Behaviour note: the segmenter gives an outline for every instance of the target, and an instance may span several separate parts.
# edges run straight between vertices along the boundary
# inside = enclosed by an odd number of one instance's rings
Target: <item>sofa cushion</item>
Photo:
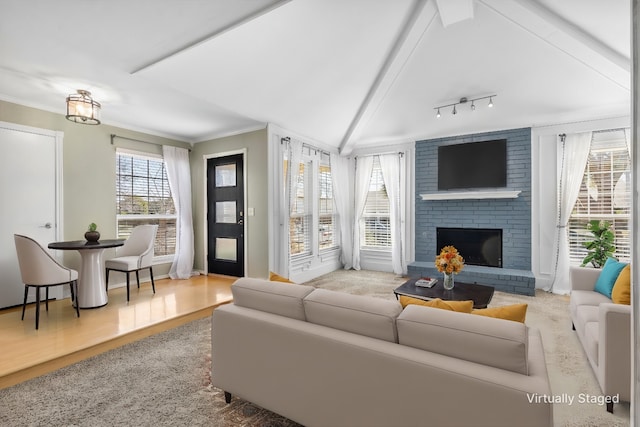
[[[611,300],[605,296],[599,293],[592,291],[585,291],[575,290],[571,292],[570,301],[570,305],[577,307],[577,306],[584,305],[598,306],[599,304],[607,302],[611,302]]]
[[[239,278],[231,287],[234,303],[236,305],[263,311],[300,320],[306,320],[303,302],[303,298],[312,292],[314,288],[310,286],[278,282],[252,278]]]
[[[618,276],[622,270],[627,264],[610,257],[607,260],[596,282],[594,289],[597,292],[609,298],[611,298],[612,289]]]
[[[397,342],[396,319],[403,309],[399,302],[372,297],[351,294],[323,289],[316,289],[304,298],[304,304],[307,321],[332,328],[392,342]]]
[[[528,374],[528,327],[522,323],[487,317],[449,311],[409,304],[398,317],[397,324],[399,343],[405,345],[441,354],[523,374]]]
[[[599,306],[582,305],[577,307],[576,314],[576,319],[578,323],[585,324],[589,322],[598,322],[599,310]]]
[[[579,335],[584,336],[585,334],[585,325],[590,322],[598,322],[599,308],[598,306],[584,305],[580,305],[575,308],[575,315],[573,324]]]
[[[589,322],[584,325],[584,347],[589,359],[593,361],[598,366],[598,356],[599,334],[599,326],[598,322]]]
[[[512,304],[508,305],[481,309],[476,309],[471,312],[473,314],[497,318],[524,323],[526,318],[527,304]]]
[[[631,267],[632,266],[628,265],[623,268],[615,282],[613,287],[612,292],[611,298],[613,302],[617,304],[621,304],[630,305],[631,301],[631,283],[630,277],[631,271]]]
[[[453,311],[469,313],[473,310],[473,300],[465,301],[447,301],[437,298],[430,300],[424,300],[417,298],[400,295],[399,300],[403,308],[410,304],[420,305]]]

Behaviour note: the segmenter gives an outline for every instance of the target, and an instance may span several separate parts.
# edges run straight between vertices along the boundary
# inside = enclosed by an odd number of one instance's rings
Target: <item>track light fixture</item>
[[[471,111],[476,111],[476,106],[475,101],[477,101],[485,99],[489,99],[488,107],[490,108],[493,107],[493,97],[497,97],[497,94],[490,95],[471,99],[463,97],[457,102],[436,107],[433,108],[437,110],[436,117],[439,118],[441,117],[440,109],[449,107],[453,107],[452,114],[455,115],[459,112],[455,106],[465,104],[471,101],[471,105],[470,107]]]

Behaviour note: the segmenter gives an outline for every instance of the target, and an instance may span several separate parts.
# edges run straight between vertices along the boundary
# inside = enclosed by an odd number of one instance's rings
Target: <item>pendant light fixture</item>
[[[82,124],[97,125],[101,123],[100,116],[101,105],[92,99],[90,92],[85,90],[77,90],[77,94],[71,94],[66,99],[67,108],[66,113],[66,118],[71,121]]]

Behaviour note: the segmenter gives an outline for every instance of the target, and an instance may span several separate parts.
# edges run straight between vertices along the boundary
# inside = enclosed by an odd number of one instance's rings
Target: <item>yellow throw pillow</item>
[[[511,305],[496,307],[481,309],[475,309],[470,313],[484,316],[504,319],[524,323],[525,321],[527,306],[527,304],[514,304]]]
[[[615,282],[612,291],[611,298],[613,302],[617,304],[621,304],[630,305],[631,299],[631,289],[630,276],[631,272],[630,265],[623,268]]]
[[[446,301],[439,298],[428,300],[423,300],[416,298],[400,295],[399,300],[403,308],[410,304],[420,305],[454,311],[458,312],[471,313],[473,306],[473,301]]]
[[[273,272],[270,272],[269,276],[269,280],[271,281],[275,281],[287,283],[295,283],[289,280],[289,279],[279,275]]]

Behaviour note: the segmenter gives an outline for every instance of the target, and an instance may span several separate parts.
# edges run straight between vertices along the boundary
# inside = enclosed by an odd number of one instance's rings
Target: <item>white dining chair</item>
[[[26,306],[29,288],[32,287],[36,289],[36,309],[35,328],[39,329],[40,303],[41,289],[46,288],[45,301],[46,309],[48,312],[49,288],[53,286],[57,286],[69,284],[71,289],[71,298],[74,302],[78,294],[78,288],[77,283],[78,275],[78,271],[65,267],[60,264],[36,241],[26,236],[15,234],[14,238],[21,275],[25,288],[22,312],[22,320],[24,320]],[[75,305],[77,317],[79,317],[79,308],[77,302]]]
[[[152,267],[152,262],[154,255],[154,246],[158,225],[141,225],[133,228],[132,232],[122,247],[116,250],[116,257],[105,261],[106,279],[106,287],[108,291],[109,271],[116,271],[122,272],[126,273],[127,302],[130,298],[130,273],[135,271],[138,289],[140,286],[139,271],[145,269],[149,269],[153,293],[155,293],[155,286]]]

